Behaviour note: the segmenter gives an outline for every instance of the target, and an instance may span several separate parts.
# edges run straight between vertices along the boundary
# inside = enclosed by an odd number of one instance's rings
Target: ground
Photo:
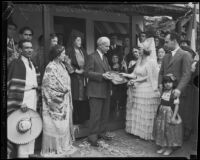
[[[73,144],[79,148],[79,150],[74,154],[70,156],[72,157],[165,157],[161,155],[156,153],[156,148],[157,150],[155,143],[152,141],[146,141],[139,138],[130,134],[128,134],[123,130],[122,129],[113,132],[115,136],[114,137],[112,141],[100,141],[101,145],[101,147],[93,147],[89,146],[87,142],[84,138],[78,140]],[[170,157],[181,157],[192,158],[189,156],[197,154],[194,151],[194,141],[192,136],[190,140],[186,141],[181,148],[175,151]]]
[[[140,139],[140,138],[125,132],[124,129],[119,129],[121,130],[116,130],[112,132],[111,132],[114,136],[112,140],[110,141],[106,141],[100,140],[100,147],[93,147],[88,144],[86,138],[82,138],[78,139],[74,142],[74,146],[78,149],[75,153],[71,155],[65,157],[166,157],[156,153],[156,148],[157,150],[155,143],[152,141],[147,141]],[[182,147],[174,152],[173,154],[168,157],[184,157],[190,159],[192,159],[191,155],[197,155],[195,147],[195,142],[196,144],[197,140],[196,141],[193,135],[189,140],[184,142]],[[37,154],[33,156],[40,157],[39,154]],[[194,156],[194,160],[195,158],[197,156]]]

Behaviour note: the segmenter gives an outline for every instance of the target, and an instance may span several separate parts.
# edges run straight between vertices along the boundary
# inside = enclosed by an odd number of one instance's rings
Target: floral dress
[[[179,104],[179,99],[174,99],[172,94],[172,90],[167,92],[166,91],[164,92],[163,93],[161,97],[161,103],[159,107],[157,112],[157,116],[155,118],[154,128],[153,135],[154,135],[156,144],[163,147],[175,147],[182,146],[182,121],[178,113],[176,119],[176,124],[172,124],[171,121],[173,115],[174,109],[176,104]]]
[[[72,146],[72,142],[74,139],[73,127],[72,122],[72,109],[73,111],[71,92],[71,83],[70,78],[66,69],[64,65],[58,62],[52,61],[47,66],[44,74],[42,86],[43,109],[42,113],[43,117],[43,134],[42,147],[41,156],[51,156],[49,157],[57,156],[65,156],[66,154],[70,154],[75,151],[75,147]]]

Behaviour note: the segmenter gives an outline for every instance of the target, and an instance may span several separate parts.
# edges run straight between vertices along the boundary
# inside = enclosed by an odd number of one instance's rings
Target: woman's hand
[[[130,86],[134,85],[135,81],[136,80],[131,79],[133,80],[131,80],[126,84]]]
[[[124,77],[127,77],[128,74],[124,73],[118,73]]]
[[[84,73],[84,69],[79,69],[81,70],[76,69],[75,72],[78,74],[83,74]]]

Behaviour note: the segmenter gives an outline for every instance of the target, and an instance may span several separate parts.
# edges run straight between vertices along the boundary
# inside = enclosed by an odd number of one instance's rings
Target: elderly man
[[[187,86],[189,82],[191,77],[191,73],[192,57],[190,53],[181,49],[178,43],[179,41],[179,36],[175,33],[168,33],[165,38],[165,45],[168,50],[171,51],[171,55],[170,53],[165,55],[162,62],[160,71],[159,76],[159,86],[160,90],[163,86],[162,85],[162,77],[167,74],[171,73],[176,76],[178,83],[177,87],[173,92],[175,93],[173,93],[175,97],[180,97],[180,115],[183,120],[184,132],[185,136],[187,136],[187,131],[190,127],[190,120],[192,118],[187,116],[192,112],[188,109],[192,107],[188,106],[184,106],[186,93]]]
[[[110,140],[110,138],[106,134],[107,129],[106,126],[109,115],[110,96],[111,86],[109,74],[106,73],[111,70],[107,59],[105,55],[109,49],[110,44],[110,40],[106,37],[100,37],[97,41],[97,50],[92,54],[88,56],[88,61],[86,65],[85,73],[89,80],[88,83],[87,90],[87,94],[89,98],[90,110],[90,119],[89,124],[90,134],[88,137],[88,142],[93,146],[99,147],[97,142],[98,138],[102,138],[106,140]]]
[[[36,73],[36,70],[33,64],[30,60],[30,58],[32,55],[32,43],[28,40],[23,40],[19,42],[19,48],[21,52],[21,57],[18,59],[13,60],[8,67],[8,71],[7,94],[7,114],[8,116],[14,111],[21,108],[22,111],[25,112],[27,111],[27,108],[32,108],[30,109],[36,110],[37,104],[37,98],[38,78],[39,74]],[[8,141],[8,152],[12,151],[10,149],[16,150],[17,148],[18,154],[17,152],[18,157],[28,157],[29,155],[34,153],[34,145],[35,141],[33,139],[33,141],[27,144],[19,145],[15,147],[17,147],[16,149],[12,148],[12,143]]]

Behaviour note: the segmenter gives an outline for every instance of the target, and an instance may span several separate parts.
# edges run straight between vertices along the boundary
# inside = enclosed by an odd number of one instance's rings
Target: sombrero
[[[25,144],[30,142],[38,137],[42,130],[42,120],[39,114],[35,111],[31,109],[28,109],[27,112],[22,112],[21,109],[14,111],[7,119],[7,139],[16,144]]]

